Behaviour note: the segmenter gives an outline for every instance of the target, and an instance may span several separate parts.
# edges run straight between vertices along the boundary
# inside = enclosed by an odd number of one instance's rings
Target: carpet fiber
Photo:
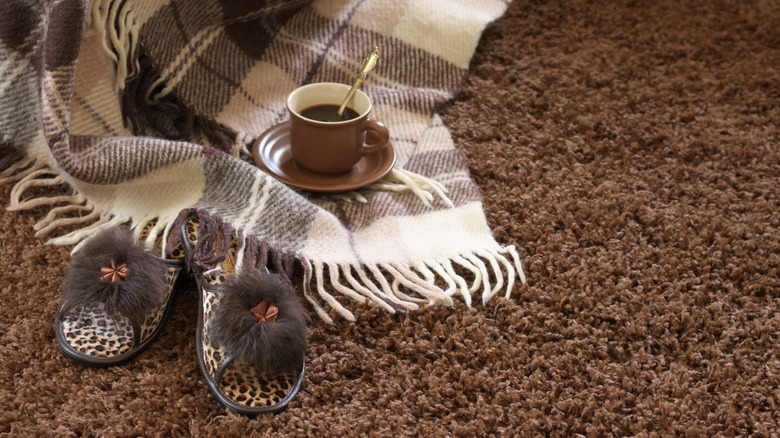
[[[780,405],[780,109],[780,11],[773,1],[608,2],[566,1],[537,2],[514,0],[505,15],[485,31],[461,95],[440,111],[484,195],[487,218],[499,243],[518,245],[528,280],[512,297],[483,306],[428,309],[397,317],[369,307],[358,310],[357,324],[339,320],[334,327],[314,319],[307,356],[307,376],[300,395],[283,413],[250,419],[226,413],[208,393],[195,360],[196,295],[192,282],[174,300],[173,314],[157,343],[130,364],[106,370],[85,368],[62,357],[54,340],[53,321],[69,249],[45,245],[34,236],[33,224],[46,212],[3,213],[0,246],[0,434],[75,436],[163,436],[237,434],[248,436],[348,436],[621,435],[774,436],[780,428],[776,414]],[[0,187],[0,202],[7,206],[11,187]]]

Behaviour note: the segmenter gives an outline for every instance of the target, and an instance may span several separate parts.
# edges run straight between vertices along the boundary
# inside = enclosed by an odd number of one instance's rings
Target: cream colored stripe
[[[0,67],[0,77],[2,76],[15,65],[16,66],[0,84],[0,95],[4,94],[14,79],[21,75],[22,72],[29,68],[30,65],[27,59],[19,59],[19,55],[15,52],[11,52],[10,56]]]
[[[270,195],[269,194],[271,185],[269,180],[259,173],[255,173],[255,179],[250,190],[249,200],[249,205],[243,209],[242,213],[235,222],[238,228],[251,229],[257,221],[264,208]],[[243,240],[239,244],[235,268],[237,273],[241,271],[245,254],[244,253],[247,239],[245,235]],[[261,190],[260,184],[262,183],[262,193],[258,200],[258,195]]]
[[[155,98],[161,98],[168,94],[172,89],[182,78],[186,74],[190,67],[205,50],[209,47],[211,43],[220,33],[221,28],[214,26],[210,26],[197,34],[190,42],[163,71],[160,77],[150,89],[160,83],[165,83],[165,87]],[[170,81],[168,80],[175,71],[177,72]]]
[[[262,179],[259,174],[255,173],[255,177],[250,189],[249,200],[250,198],[249,205],[245,207],[241,215],[236,219],[236,223],[239,227],[246,223],[248,218],[252,216],[253,209],[256,203],[257,197],[260,190]]]
[[[54,125],[54,131],[60,133],[65,131],[65,126],[60,116],[65,116],[66,112],[64,102],[58,88],[58,82],[60,82],[57,78],[47,74],[43,77],[44,88],[43,93],[50,98],[41,100],[45,107],[42,108],[45,120]]]
[[[261,215],[270,196],[270,190],[272,185],[269,178],[265,177],[261,172],[255,172],[255,182],[253,183],[250,201],[250,205],[246,208],[239,219],[239,223],[243,223],[245,219],[245,215],[249,214],[249,216],[246,220],[245,225],[246,228],[252,228],[257,222]],[[261,181],[262,183],[262,193],[258,200],[258,195]]]

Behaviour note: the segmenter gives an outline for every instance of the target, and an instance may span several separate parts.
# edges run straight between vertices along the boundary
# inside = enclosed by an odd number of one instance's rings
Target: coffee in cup
[[[292,156],[296,166],[314,173],[327,174],[336,174],[348,171],[364,156],[381,152],[389,144],[389,132],[383,123],[368,117],[373,107],[370,99],[362,90],[357,90],[341,116],[336,113],[351,87],[338,83],[314,83],[297,88],[288,96],[287,106],[290,117],[290,145]]]
[[[305,109],[300,112],[300,115],[308,119],[326,122],[337,122],[350,120],[358,116],[357,112],[348,107],[345,108],[341,115],[338,115],[339,105],[324,104],[322,105],[316,105]]]

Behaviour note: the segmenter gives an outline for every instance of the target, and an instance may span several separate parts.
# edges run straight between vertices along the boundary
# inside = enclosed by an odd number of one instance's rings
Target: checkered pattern
[[[463,154],[454,147],[450,134],[435,112],[436,105],[453,97],[465,74],[483,28],[506,9],[506,1],[412,0],[360,0],[232,2],[225,0],[142,0],[48,1],[2,0],[0,21],[0,164],[4,169],[0,181],[17,183],[10,209],[48,206],[52,212],[36,226],[47,234],[69,227],[51,242],[78,245],[104,227],[129,221],[138,229],[156,219],[150,240],[172,229],[185,212],[197,211],[239,234],[240,259],[258,260],[270,255],[295,259],[305,267],[304,293],[318,314],[329,321],[333,311],[351,320],[352,314],[334,294],[372,301],[391,312],[450,302],[457,293],[470,305],[473,292],[480,290],[485,301],[504,288],[507,294],[522,271],[516,249],[496,244],[486,224],[479,190],[470,178]],[[323,196],[292,189],[259,170],[246,155],[247,148],[262,132],[287,118],[285,100],[290,91],[303,84],[324,81],[351,83],[365,55],[376,45],[382,57],[361,87],[374,100],[374,117],[388,125],[397,157],[396,168],[385,180],[345,196]],[[27,199],[22,195],[30,186],[68,184],[74,195]],[[429,195],[414,181],[436,181],[448,192]]]

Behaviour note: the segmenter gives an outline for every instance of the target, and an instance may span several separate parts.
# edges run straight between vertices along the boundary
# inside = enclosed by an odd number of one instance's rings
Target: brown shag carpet
[[[310,436],[534,436],[613,435],[778,436],[780,395],[780,9],[773,0],[618,2],[573,0],[542,2],[514,0],[505,16],[485,31],[460,98],[441,110],[457,144],[467,155],[475,179],[484,192],[488,220],[500,243],[518,245],[529,281],[510,298],[486,307],[426,310],[398,318],[365,308],[355,324],[312,324],[305,388],[285,412],[252,420],[226,413],[208,394],[194,359],[195,295],[191,284],[176,298],[174,313],[158,342],[131,364],[107,370],[85,368],[62,357],[54,341],[53,318],[69,250],[45,245],[33,236],[33,224],[45,212],[3,213],[0,256],[0,434],[31,436],[179,436],[183,435]],[[0,188],[0,203],[7,205],[10,187]]]

